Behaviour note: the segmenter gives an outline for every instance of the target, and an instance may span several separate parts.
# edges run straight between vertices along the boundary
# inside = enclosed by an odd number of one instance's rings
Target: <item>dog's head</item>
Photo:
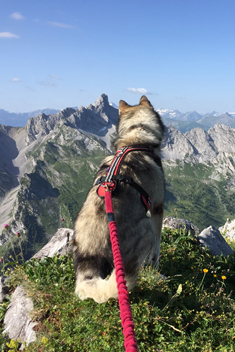
[[[119,104],[119,118],[117,128],[117,137],[114,143],[115,148],[117,149],[123,146],[132,145],[145,145],[151,147],[155,149],[159,148],[162,140],[164,136],[164,126],[158,113],[156,112],[146,96],[142,96],[140,100],[139,105],[132,106],[128,105],[125,101],[121,100]]]

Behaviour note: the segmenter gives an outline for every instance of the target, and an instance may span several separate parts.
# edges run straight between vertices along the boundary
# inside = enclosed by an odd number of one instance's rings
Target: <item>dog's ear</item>
[[[120,99],[119,106],[119,113],[121,114],[125,112],[129,107],[130,109],[130,105],[128,105],[125,101],[121,100]]]
[[[140,103],[138,104],[142,105],[147,106],[151,108],[153,108],[152,104],[150,102],[144,94],[140,99]]]

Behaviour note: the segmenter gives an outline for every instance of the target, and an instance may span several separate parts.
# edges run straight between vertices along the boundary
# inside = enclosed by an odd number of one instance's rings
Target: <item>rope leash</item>
[[[129,296],[126,284],[123,262],[122,260],[119,243],[116,223],[115,221],[113,208],[112,201],[112,193],[108,186],[107,186],[105,194],[105,203],[107,216],[109,223],[110,235],[112,247],[115,268],[116,278],[118,290],[118,296],[120,311],[121,323],[123,328],[124,342],[125,352],[138,352],[138,348],[137,343],[135,336],[133,319],[129,300]]]

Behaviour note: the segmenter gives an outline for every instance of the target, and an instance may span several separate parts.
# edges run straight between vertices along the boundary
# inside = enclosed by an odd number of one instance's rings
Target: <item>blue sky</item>
[[[0,108],[13,112],[26,112],[46,108],[62,109],[69,106],[87,105],[94,102],[103,92],[109,96],[109,101],[117,104],[121,98],[131,104],[136,104],[142,94],[146,94],[156,109],[160,108],[177,109],[183,112],[194,110],[204,113],[214,110],[221,112],[235,112],[235,0],[121,0],[117,1],[109,0],[100,1],[96,0],[7,0],[0,0]]]

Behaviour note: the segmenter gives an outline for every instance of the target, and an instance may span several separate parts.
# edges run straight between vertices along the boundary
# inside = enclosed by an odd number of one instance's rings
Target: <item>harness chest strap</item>
[[[103,198],[105,195],[105,191],[107,187],[113,192],[116,188],[119,182],[123,182],[130,185],[136,189],[141,195],[141,200],[146,209],[146,213],[148,211],[151,205],[151,198],[146,191],[131,178],[131,177],[119,174],[119,170],[124,159],[127,154],[132,151],[145,151],[153,153],[153,150],[147,147],[141,146],[128,146],[124,147],[117,151],[107,171],[107,176],[102,176],[96,181],[96,185],[98,185],[97,192],[98,196]],[[161,168],[161,160],[159,165]]]

